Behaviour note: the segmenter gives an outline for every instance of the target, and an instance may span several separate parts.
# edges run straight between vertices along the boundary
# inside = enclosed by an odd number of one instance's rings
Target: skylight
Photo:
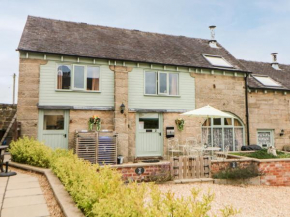
[[[211,64],[214,66],[224,67],[228,67],[233,68],[233,66],[222,57],[220,56],[208,55],[204,55],[204,56],[210,63]]]
[[[254,78],[258,81],[265,86],[276,87],[282,87],[282,85],[271,78],[267,76],[261,76],[253,75]]]

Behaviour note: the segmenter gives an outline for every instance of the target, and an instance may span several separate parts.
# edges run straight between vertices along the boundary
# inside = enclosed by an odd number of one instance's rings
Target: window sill
[[[149,97],[168,97],[179,98],[182,96],[180,95],[156,95],[144,94],[144,96]]]
[[[56,89],[55,92],[75,92],[90,93],[101,93],[101,91],[93,91],[79,90],[62,90]]]

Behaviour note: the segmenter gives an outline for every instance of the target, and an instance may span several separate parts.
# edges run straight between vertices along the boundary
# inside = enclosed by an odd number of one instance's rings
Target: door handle
[[[66,138],[67,136],[67,134],[62,135]]]

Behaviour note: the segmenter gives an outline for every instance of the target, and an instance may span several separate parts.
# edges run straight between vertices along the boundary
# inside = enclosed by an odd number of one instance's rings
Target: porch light
[[[122,114],[124,113],[125,109],[125,105],[122,103],[120,107],[120,110]]]
[[[284,134],[284,130],[282,129],[281,128],[280,136],[283,136]]]

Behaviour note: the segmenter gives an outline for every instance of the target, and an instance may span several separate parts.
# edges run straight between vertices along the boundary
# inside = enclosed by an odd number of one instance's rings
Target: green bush
[[[216,179],[244,179],[256,177],[262,175],[257,166],[253,164],[251,164],[246,167],[242,168],[237,167],[235,168],[228,168],[217,173],[212,176]]]
[[[198,199],[199,190],[191,189],[192,197],[176,198],[172,192],[162,193],[155,184],[151,183],[147,184],[143,183],[139,184],[135,182],[124,184],[121,177],[121,173],[107,166],[102,167],[80,159],[71,151],[59,149],[53,151],[42,144],[32,139],[26,137],[11,144],[10,150],[13,160],[20,163],[25,163],[35,166],[50,167],[63,184],[77,205],[87,217],[93,217],[97,216],[104,217],[153,217],[158,216],[162,217],[177,216],[192,217],[190,216],[203,217],[207,217],[212,205],[210,205],[214,198],[214,193],[209,193]],[[220,215],[226,217],[234,215],[239,212],[231,207],[226,207],[220,210]]]
[[[52,150],[48,147],[46,146],[42,143],[33,139],[34,138],[23,137],[25,138],[21,138],[17,141],[13,141],[10,145],[9,151],[11,155],[13,161],[20,163],[22,163],[45,168],[49,168],[50,164],[50,160],[52,155]]]
[[[267,149],[262,149],[254,152],[245,152],[247,153],[242,152],[236,153],[231,153],[235,155],[248,157],[260,159],[267,159],[284,158],[290,158],[290,154],[280,151],[276,150],[277,156],[272,155],[274,154],[269,154],[267,153]]]

